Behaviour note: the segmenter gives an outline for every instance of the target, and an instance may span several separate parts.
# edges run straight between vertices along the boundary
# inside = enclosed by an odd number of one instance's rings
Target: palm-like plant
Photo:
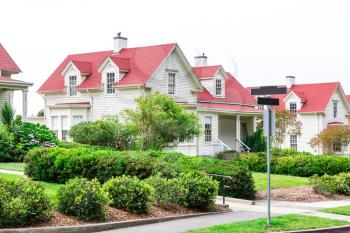
[[[0,120],[1,124],[5,126],[10,132],[12,132],[14,131],[15,123],[15,112],[12,107],[8,102],[5,102],[5,103],[1,109],[0,116]]]

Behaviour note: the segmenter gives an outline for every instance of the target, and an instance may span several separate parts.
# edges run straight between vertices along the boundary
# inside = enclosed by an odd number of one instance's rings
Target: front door
[[[247,124],[246,122],[242,122],[241,125],[241,131],[240,129],[241,133],[241,137],[240,139],[243,143],[248,135],[248,129]]]

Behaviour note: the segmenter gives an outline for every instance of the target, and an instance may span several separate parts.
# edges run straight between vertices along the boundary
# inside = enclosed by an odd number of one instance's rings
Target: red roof
[[[0,76],[0,82],[4,82],[15,83],[26,83],[24,81],[12,79],[7,77]]]
[[[305,84],[296,84],[292,86],[288,94],[282,95],[272,95],[273,98],[280,98],[280,104],[279,108],[281,109],[285,108],[283,100],[290,92],[294,92],[301,100],[305,102],[302,106],[299,112],[324,112],[333,94],[336,89],[340,84],[339,82],[333,82],[329,83],[325,83]]]
[[[92,70],[92,63],[90,62],[80,61],[72,60],[72,62],[77,68],[80,72],[80,73],[87,74],[91,74]]]
[[[5,49],[0,42],[0,70],[10,71],[18,73],[22,71],[20,69],[17,65]]]
[[[78,88],[82,89],[93,88],[99,88],[101,84],[101,75],[97,70],[106,58],[109,57],[119,66],[120,65],[121,70],[130,70],[117,84],[118,86],[127,85],[134,85],[145,84],[156,70],[164,59],[176,45],[175,43],[171,44],[168,44],[152,46],[122,49],[118,54],[113,54],[113,51],[106,51],[90,53],[70,55],[65,59],[48,79],[44,83],[39,89],[38,92],[64,91],[64,81],[61,73],[69,61],[80,62],[86,62],[83,64],[91,63],[91,73]]]
[[[225,83],[225,97],[223,98],[214,97],[208,90],[204,88],[203,92],[198,93],[198,101],[203,101],[222,102],[233,103],[244,104],[255,105],[256,101],[254,97],[250,95],[246,88],[245,88],[228,72],[226,72],[227,78],[227,79]]]
[[[217,66],[211,66],[197,67],[193,67],[193,69],[197,77],[201,79],[201,78],[205,78],[212,77],[215,75],[219,68],[223,67],[219,65],[215,65]]]
[[[346,97],[348,102],[350,103],[350,95],[347,95]]]
[[[204,108],[208,108],[220,110],[238,111],[249,112],[261,112],[261,110],[259,110],[254,107],[247,106],[241,105],[224,104],[210,103],[199,103],[199,105],[197,106]]]

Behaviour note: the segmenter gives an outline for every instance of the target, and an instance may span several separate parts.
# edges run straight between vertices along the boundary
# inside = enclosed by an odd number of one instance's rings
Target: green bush
[[[88,221],[98,220],[102,220],[106,219],[107,214],[107,210],[106,206],[109,202],[108,195],[102,188],[100,184],[96,179],[92,180],[89,180],[85,178],[76,178],[68,181],[64,186],[59,189],[57,197],[58,199],[58,209],[61,213],[77,217],[78,219]]]
[[[48,197],[46,196],[43,185],[31,181],[26,179],[22,179],[17,181],[13,181],[7,180],[0,178],[0,225],[5,226],[23,226],[46,221],[50,219],[51,215],[52,206]]]
[[[180,184],[179,179],[174,178],[172,179],[164,178],[158,175],[157,176],[153,176],[145,180],[148,184],[154,188],[155,192],[154,198],[155,200],[155,204],[156,204],[164,208],[170,209],[174,204],[179,204],[182,202],[180,201],[184,199],[184,191]]]
[[[184,191],[184,195],[183,204],[191,208],[201,209],[205,210],[211,208],[215,203],[216,196],[218,195],[219,183],[208,176],[202,172],[191,172],[189,173],[181,174],[179,178],[181,186]]]
[[[154,189],[149,185],[145,182],[141,181],[136,177],[121,176],[112,179],[106,182],[103,187],[106,192],[108,193],[111,200],[111,206],[118,208],[124,209],[129,212],[139,214],[148,212],[152,206],[153,202]]]
[[[19,158],[14,158],[13,151],[15,147],[14,140],[14,135],[7,131],[8,130],[4,127],[0,126],[0,162],[18,161],[21,159]]]
[[[99,148],[87,147],[78,147],[69,149],[56,147],[54,148],[36,148],[30,151],[25,158],[26,165],[25,169],[25,173],[33,179],[51,182],[63,183],[70,179],[77,177],[83,177],[91,179],[96,178],[101,182],[105,182],[112,177],[124,175],[135,176],[141,179],[145,179],[156,174],[161,174],[162,177],[171,178],[177,177],[179,173],[194,171],[202,171],[211,174],[230,176],[232,180],[224,185],[230,185],[227,195],[232,197],[252,199],[255,197],[254,181],[246,165],[239,160],[220,160],[216,158],[190,157],[179,153],[156,151],[126,151],[104,150]],[[216,178],[219,181],[221,186],[223,185],[222,179]]]
[[[230,160],[235,158],[239,156],[241,154],[235,150],[225,150],[223,151],[222,151],[217,154],[216,153],[216,158],[220,159],[221,160]]]
[[[322,176],[315,175],[310,178],[310,182],[312,187],[315,192],[320,193],[325,195],[342,194],[349,195],[350,193],[350,173],[340,173],[340,174],[332,176],[326,174]]]
[[[316,174],[321,176],[325,174],[333,175],[344,172],[350,172],[350,158],[340,157],[337,156],[315,155],[299,154],[301,155],[287,156],[272,156],[271,161],[271,172],[275,174],[280,174],[297,176],[308,177]],[[263,154],[245,154],[240,156],[239,160],[240,160],[247,164],[250,170],[256,172],[266,172],[266,156]]]
[[[266,151],[266,138],[263,133],[263,127],[261,126],[262,127],[257,127],[256,131],[252,134],[247,136],[245,140],[245,144],[250,148],[252,152],[262,152]]]
[[[119,123],[115,120],[107,120],[105,121],[99,120],[92,122],[82,122],[72,127],[70,131],[70,136],[73,138],[74,142],[95,146],[108,146],[116,148],[120,150],[128,150],[134,148],[136,144],[136,136],[138,131],[136,127],[130,124],[123,124]]]

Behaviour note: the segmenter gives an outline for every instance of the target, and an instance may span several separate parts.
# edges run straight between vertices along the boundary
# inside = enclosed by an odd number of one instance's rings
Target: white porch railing
[[[223,148],[223,150],[231,150],[231,147],[230,147],[218,138],[217,140],[219,144],[220,143]]]
[[[238,142],[239,146],[239,151],[242,152],[250,152],[251,150],[247,145],[240,140],[241,139],[236,138],[235,140]]]

